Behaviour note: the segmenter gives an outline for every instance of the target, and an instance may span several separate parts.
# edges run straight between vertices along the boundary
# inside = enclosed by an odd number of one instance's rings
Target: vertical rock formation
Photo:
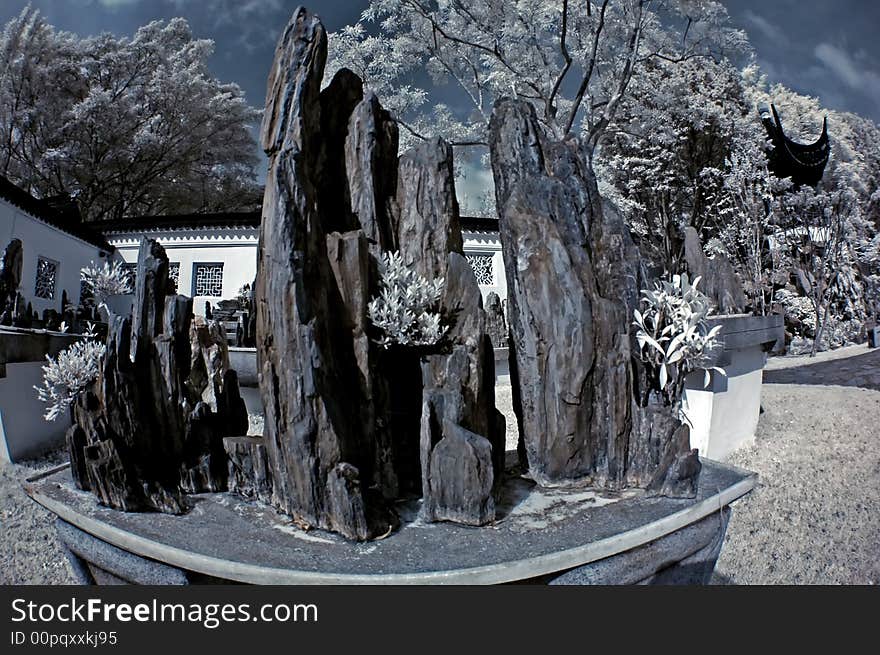
[[[503,416],[494,407],[494,357],[478,284],[464,256],[457,201],[455,197],[452,150],[441,138],[419,144],[400,158],[397,198],[399,217],[397,235],[404,261],[428,279],[444,277],[446,284],[441,304],[442,314],[451,318],[452,324],[446,338],[448,351],[428,356],[422,366],[423,392],[421,427],[421,450],[423,513],[429,520],[452,520],[479,525],[494,519],[494,503],[490,492],[502,473],[505,429]],[[459,466],[439,466],[440,459],[456,458]],[[473,471],[480,471],[480,478],[473,477]]]
[[[741,284],[731,263],[723,254],[718,254],[710,260],[703,251],[702,244],[696,229],[691,226],[687,226],[684,231],[684,259],[692,281],[698,276],[703,279],[699,286],[701,291],[711,299],[721,314],[731,314],[743,311],[747,301]]]
[[[227,483],[227,464],[222,438],[247,429],[247,413],[239,394],[235,372],[229,370],[225,340],[218,326],[197,326],[191,329],[192,299],[169,294],[168,261],[163,248],[153,241],[144,241],[139,255],[135,309],[133,319],[113,317],[109,333],[106,354],[94,386],[79,396],[73,408],[74,423],[67,435],[74,478],[80,488],[92,490],[105,505],[129,511],[152,510],[179,514],[187,509],[182,492],[225,491]]]
[[[645,378],[631,351],[630,324],[642,282],[639,254],[621,218],[610,212],[604,212],[587,153],[575,138],[553,143],[544,139],[531,104],[504,99],[496,106],[490,125],[490,146],[509,295],[511,377],[515,388],[514,403],[530,475],[542,485],[582,482],[613,489],[629,485],[650,486],[674,494],[679,487],[667,474],[681,458],[697,461],[681,431],[676,408],[650,406],[650,395],[641,393]],[[697,474],[684,465],[677,467],[693,482]],[[651,432],[655,415],[670,418]]]
[[[490,292],[486,299],[487,330],[490,336],[494,348],[502,348],[507,346],[509,337],[507,324],[502,303],[500,297],[494,292]]]
[[[230,492],[234,492],[247,498],[267,503],[271,503],[273,487],[271,467],[263,438],[254,436],[225,437],[224,445],[228,458],[228,487]]]
[[[21,281],[23,257],[23,249],[22,242],[18,239],[12,239],[3,252],[0,262],[0,325],[17,325],[25,309],[22,297],[18,291]]]
[[[397,523],[390,503],[402,495],[423,493],[428,517],[478,523],[494,517],[491,490],[497,481],[503,450],[503,421],[494,409],[494,365],[477,284],[463,256],[450,148],[440,140],[428,142],[397,159],[397,127],[372,93],[364,93],[359,78],[341,69],[324,91],[319,91],[326,54],[326,34],[318,19],[299,8],[281,37],[270,77],[261,139],[269,159],[255,294],[258,362],[266,419],[266,451],[272,473],[275,504],[300,520],[362,541],[385,533]],[[447,342],[425,350],[396,346],[383,351],[367,318],[367,302],[379,293],[378,257],[399,248],[409,266],[425,277],[447,279],[442,311],[453,319]],[[438,443],[445,439],[447,422],[452,436],[440,452],[462,451],[469,474],[430,461]],[[435,421],[422,422],[424,404],[433,408]],[[477,501],[468,486],[474,482]]]
[[[386,532],[393,521],[380,495],[371,492],[373,458],[362,412],[365,381],[360,380],[365,365],[356,358],[352,336],[361,310],[345,306],[368,296],[367,281],[345,266],[361,264],[357,236],[334,238],[336,273],[328,257],[328,229],[350,228],[350,215],[331,188],[325,173],[338,176],[343,139],[321,131],[345,129],[349,120],[334,106],[334,116],[322,112],[320,86],[326,55],[326,32],[316,17],[299,7],[281,36],[270,76],[260,141],[269,158],[255,291],[257,356],[265,415],[267,452],[273,469],[274,499],[281,509],[303,521],[361,540]],[[340,96],[342,90],[331,86],[326,92]],[[346,300],[339,291],[337,276],[346,290]]]

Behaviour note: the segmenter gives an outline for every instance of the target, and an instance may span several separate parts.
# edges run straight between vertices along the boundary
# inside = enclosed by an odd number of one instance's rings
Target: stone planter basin
[[[690,374],[686,380],[683,402],[683,413],[691,427],[691,447],[699,449],[700,455],[714,459],[722,459],[734,450],[753,441],[760,413],[762,376],[767,353],[784,347],[783,316],[726,315],[714,317],[708,321],[710,326],[722,325],[719,337],[724,345],[714,365],[725,369],[726,376],[713,372],[708,386],[704,386],[704,375],[701,370]]]
[[[82,583],[188,584],[215,582],[266,584],[493,584],[516,582],[547,584],[707,583],[715,566],[730,513],[729,505],[753,489],[757,477],[753,473],[705,460],[696,499],[647,498],[637,489],[609,495],[585,489],[539,489],[521,477],[509,477],[502,492],[498,522],[480,529],[451,523],[424,523],[418,520],[416,503],[401,507],[402,528],[385,538],[358,544],[319,530],[305,532],[267,506],[226,493],[190,496],[195,508],[183,516],[126,513],[102,507],[90,493],[76,490],[65,466],[27,481],[24,490],[37,502],[58,516],[58,532]]]

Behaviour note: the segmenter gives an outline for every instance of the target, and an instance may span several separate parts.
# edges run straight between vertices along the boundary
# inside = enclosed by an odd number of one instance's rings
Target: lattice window
[[[494,278],[493,259],[493,255],[477,254],[466,254],[466,258],[472,269],[479,285],[487,286],[491,286],[495,284]]]
[[[134,294],[137,284],[137,263],[124,263],[123,266],[128,275],[129,281],[129,287]]]
[[[35,285],[35,296],[39,298],[51,300],[54,299],[58,268],[58,263],[42,257],[38,257]]]
[[[193,284],[194,288],[193,296],[221,297],[222,293],[223,263],[219,264],[195,264],[194,269],[194,280]]]
[[[173,282],[174,293],[177,293],[179,283],[180,263],[178,262],[169,262],[169,279]]]

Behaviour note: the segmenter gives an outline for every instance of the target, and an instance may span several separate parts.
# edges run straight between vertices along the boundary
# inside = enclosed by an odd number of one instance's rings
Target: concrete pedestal
[[[784,336],[782,315],[772,315],[764,317],[742,316],[726,316],[711,318],[710,325],[723,325],[719,337],[725,346],[714,365],[724,368],[725,376],[712,371],[709,384],[705,386],[704,371],[697,371],[687,376],[683,405],[683,414],[691,428],[691,447],[698,448],[701,455],[714,459],[723,459],[734,450],[753,441],[761,409],[761,389],[766,353],[782,344]]]
[[[46,364],[45,355],[53,357],[83,337],[79,335],[0,327],[0,460],[15,462],[38,456],[47,450],[62,443],[70,422],[67,416],[61,416],[53,422],[46,422],[43,417],[47,406],[39,400],[34,386],[42,386],[42,367]]]

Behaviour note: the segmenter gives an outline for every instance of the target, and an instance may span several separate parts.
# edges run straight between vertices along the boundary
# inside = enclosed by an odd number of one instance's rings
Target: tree
[[[634,232],[642,238],[644,255],[670,273],[681,272],[684,244],[682,228],[692,225],[706,242],[728,226],[719,216],[719,204],[732,201],[731,194],[738,196],[740,213],[744,210],[742,189],[734,189],[730,182],[731,167],[742,173],[748,168],[750,175],[767,174],[762,135],[744,95],[738,70],[724,58],[718,61],[705,59],[671,63],[663,60],[647,63],[632,83],[630,96],[623,104],[596,160],[604,194],[619,206]],[[747,219],[756,218],[749,205]]]
[[[47,197],[64,194],[75,197],[87,221],[135,215],[250,208],[259,203],[259,190],[255,184],[256,145],[249,129],[260,113],[246,104],[242,90],[235,84],[223,84],[209,75],[206,63],[214,45],[208,40],[194,40],[186,20],[156,21],[140,28],[132,38],[103,35],[84,39],[53,29],[36,10],[28,8],[6,25],[0,38],[0,173],[38,196]]]
[[[342,67],[352,68],[383,100],[412,139],[438,134],[457,146],[485,145],[486,128],[495,100],[505,96],[523,98],[535,105],[540,122],[549,136],[559,139],[574,133],[584,138],[591,150],[596,147],[626,97],[630,81],[647,62],[658,60],[677,62],[740,48],[745,44],[744,34],[726,27],[726,10],[717,2],[630,0],[515,0],[503,2],[492,0],[373,0],[363,13],[361,22],[331,35],[329,74]],[[425,111],[430,94],[426,84],[419,86],[418,71],[427,68],[434,85],[453,84],[471,110],[458,114],[442,103]],[[369,33],[369,23],[378,24],[378,34]]]
[[[822,179],[816,190],[792,189],[776,197],[768,231],[772,240],[780,246],[776,255],[783,269],[788,267],[794,274],[794,280],[784,296],[789,304],[799,302],[799,297],[808,299],[814,314],[809,330],[803,335],[811,340],[811,352],[832,345],[840,345],[857,338],[872,307],[876,306],[878,273],[877,238],[878,229],[876,201],[880,160],[880,129],[871,121],[854,115],[822,108],[817,99],[797,93],[781,84],[768,86],[763,78],[755,73],[746,88],[753,102],[773,102],[779,111],[787,134],[796,140],[807,142],[816,139],[824,118],[828,119],[831,154]]]

